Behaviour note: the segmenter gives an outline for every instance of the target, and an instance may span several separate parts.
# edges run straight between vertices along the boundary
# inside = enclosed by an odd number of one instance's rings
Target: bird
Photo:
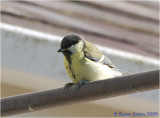
[[[83,37],[77,34],[67,34],[62,40],[60,45],[60,49],[56,52],[62,52],[64,56],[64,62],[65,68],[68,74],[72,81],[72,83],[65,84],[67,85],[65,86],[70,86],[74,84],[79,86],[79,87],[83,85],[88,82],[90,82],[107,79],[123,75],[124,74],[120,71],[118,69],[101,51],[93,44],[84,39]]]

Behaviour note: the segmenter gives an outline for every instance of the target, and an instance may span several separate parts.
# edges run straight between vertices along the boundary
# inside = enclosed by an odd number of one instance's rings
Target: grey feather
[[[103,54],[97,47],[90,43],[86,41],[85,40],[86,45],[87,45],[84,50],[84,56],[89,59],[93,61],[99,62],[99,61],[103,55]],[[99,63],[102,63],[110,67],[111,68],[117,69],[116,68],[108,58],[104,55],[104,59]]]

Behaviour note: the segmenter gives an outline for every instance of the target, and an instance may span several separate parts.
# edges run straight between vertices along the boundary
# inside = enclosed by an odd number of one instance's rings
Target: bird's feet
[[[82,86],[88,82],[88,80],[83,80],[79,82],[76,87],[78,89]]]
[[[76,89],[78,89],[82,86],[88,82],[88,80],[84,80],[82,81],[81,81],[77,84],[73,83],[69,83],[65,84],[64,89],[67,89],[73,85],[76,85]]]
[[[76,85],[73,83],[67,83],[66,85],[65,83],[64,89],[67,89],[73,85]]]

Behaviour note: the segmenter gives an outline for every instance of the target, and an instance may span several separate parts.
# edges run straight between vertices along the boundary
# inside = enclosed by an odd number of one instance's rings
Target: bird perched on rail
[[[58,52],[62,52],[64,56],[64,64],[67,72],[71,79],[73,83],[68,83],[67,86],[69,86],[73,84],[77,84],[79,86],[83,85],[84,83],[94,81],[106,79],[118,76],[121,76],[122,74],[112,63],[98,48],[91,43],[87,41],[82,37],[78,35],[74,34],[69,34],[62,39],[61,43],[61,47],[58,51]]]

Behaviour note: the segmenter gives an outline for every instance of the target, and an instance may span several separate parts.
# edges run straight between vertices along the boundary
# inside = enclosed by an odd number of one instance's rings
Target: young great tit
[[[87,41],[82,37],[78,35],[74,34],[71,34],[64,37],[61,42],[61,47],[58,51],[58,52],[62,52],[64,56],[64,64],[67,72],[71,79],[73,83],[71,84],[77,84],[81,85],[85,83],[85,82],[89,82],[94,81],[106,79],[118,76],[121,76],[122,74],[102,52],[95,46],[89,42]]]

